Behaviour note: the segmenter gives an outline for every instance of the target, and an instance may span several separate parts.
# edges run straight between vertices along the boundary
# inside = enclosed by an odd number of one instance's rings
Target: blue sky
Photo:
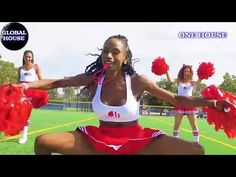
[[[215,75],[202,83],[219,85],[223,80],[223,75],[227,72],[236,75],[236,23],[217,23],[207,22],[201,23],[193,22],[195,23],[186,22],[182,23],[178,22],[157,22],[153,23],[145,22],[141,23],[133,22],[126,22],[122,23],[114,22],[104,23],[100,22],[96,23],[86,22],[57,23],[51,22],[19,22],[27,28],[29,35],[28,42],[25,47],[17,51],[13,51],[6,49],[0,42],[0,53],[2,56],[2,60],[13,62],[18,67],[21,65],[23,52],[28,49],[33,50],[35,57],[35,62],[39,64],[42,69],[43,78],[62,78],[65,76],[72,76],[84,72],[85,67],[97,58],[90,56],[86,56],[87,53],[93,53],[100,52],[96,49],[102,47],[104,42],[109,36],[119,34],[126,36],[129,40],[129,44],[133,54],[133,58],[138,58],[141,60],[134,65],[136,71],[146,75],[152,79],[159,80],[166,76],[156,76],[151,71],[151,65],[153,60],[159,56],[165,57],[170,67],[169,73],[172,79],[176,78],[180,67],[184,64],[188,64],[193,65],[194,72],[194,79],[197,80],[196,70],[201,62],[210,62],[214,63],[216,71]],[[191,32],[219,32],[217,31],[227,32],[228,37],[219,39],[181,39],[177,36],[180,31]],[[9,22],[0,22],[0,29],[8,23]]]

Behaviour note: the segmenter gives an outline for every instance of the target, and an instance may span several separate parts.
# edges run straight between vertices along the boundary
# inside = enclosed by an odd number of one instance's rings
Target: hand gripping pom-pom
[[[215,126],[215,130],[217,131],[221,129],[225,132],[228,138],[236,138],[236,105],[235,107],[236,100],[236,96],[232,95],[232,94],[227,92],[223,90],[219,90],[216,86],[212,85],[203,90],[201,93],[204,98],[211,99],[215,99],[219,101],[228,100],[231,104],[232,102],[232,106],[231,106],[224,108],[224,111],[217,110],[216,108],[212,107],[203,107],[203,111],[207,113],[207,122],[210,124],[214,124]]]

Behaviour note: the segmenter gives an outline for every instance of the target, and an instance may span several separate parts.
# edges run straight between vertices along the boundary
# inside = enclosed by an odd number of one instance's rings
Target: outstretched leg
[[[172,137],[165,135],[161,135],[161,136],[155,139],[145,146],[142,150],[135,154],[146,155],[203,155],[204,153],[204,148],[198,143],[194,142],[190,142],[180,139]]]
[[[35,154],[38,155],[49,155],[53,153],[58,153],[68,155],[72,155],[93,154],[106,154],[104,153],[95,151],[92,146],[84,136],[81,132],[76,131],[72,131],[70,132],[56,133],[50,134],[46,134],[36,137],[35,144]]]

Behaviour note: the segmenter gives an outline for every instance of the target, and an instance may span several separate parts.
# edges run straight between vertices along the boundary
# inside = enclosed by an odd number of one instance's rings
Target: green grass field
[[[28,137],[28,142],[25,144],[18,144],[19,135],[12,137],[5,137],[2,135],[0,135],[0,155],[29,155],[34,154],[34,143],[35,137],[41,134],[53,132],[60,132],[74,130],[77,126],[82,125],[98,125],[98,120],[94,113],[86,112],[57,111],[45,110],[33,110],[30,120],[30,127]],[[198,123],[200,132],[200,143],[204,146],[206,155],[236,155],[236,140],[227,138],[223,131],[215,132],[213,125],[208,125],[205,119],[198,119]],[[141,116],[140,120],[140,124],[144,127],[156,128],[166,132],[167,135],[172,135],[172,129],[174,118],[170,117],[162,116],[164,117],[156,116]],[[193,138],[190,125],[187,119],[188,118],[184,118],[181,127],[180,138],[187,140],[192,141]]]

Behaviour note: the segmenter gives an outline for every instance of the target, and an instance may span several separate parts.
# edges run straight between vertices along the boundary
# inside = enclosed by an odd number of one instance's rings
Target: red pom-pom
[[[213,63],[209,62],[208,63],[204,62],[202,62],[199,66],[198,71],[197,69],[197,74],[199,78],[199,79],[204,80],[202,79],[207,79],[212,76],[215,72],[215,69]]]
[[[227,112],[220,111],[213,107],[205,107],[204,106],[203,111],[207,113],[207,120],[209,124],[214,124],[215,126],[215,130],[218,131],[219,129],[223,129],[226,134],[228,138],[236,138],[236,106],[230,106],[230,110],[231,111]],[[233,95],[223,90],[219,90],[216,86],[212,85],[203,90],[201,93],[202,94],[204,98],[211,99],[215,99],[221,101],[226,99],[233,104],[236,104],[236,96]]]
[[[169,69],[169,65],[166,64],[164,56],[163,58],[159,57],[157,58],[152,62],[152,66],[151,69],[154,74],[159,75],[165,74]]]
[[[27,89],[25,92],[25,95],[29,98],[30,98],[33,108],[39,108],[47,104],[48,104],[48,92],[45,90],[28,89]]]
[[[11,84],[7,84],[9,85],[2,85],[0,88],[0,132],[4,132],[4,135],[8,136],[9,135],[11,136],[19,134],[23,129],[27,122],[30,116],[32,108],[32,106],[29,100],[24,94],[20,87],[15,87]]]

